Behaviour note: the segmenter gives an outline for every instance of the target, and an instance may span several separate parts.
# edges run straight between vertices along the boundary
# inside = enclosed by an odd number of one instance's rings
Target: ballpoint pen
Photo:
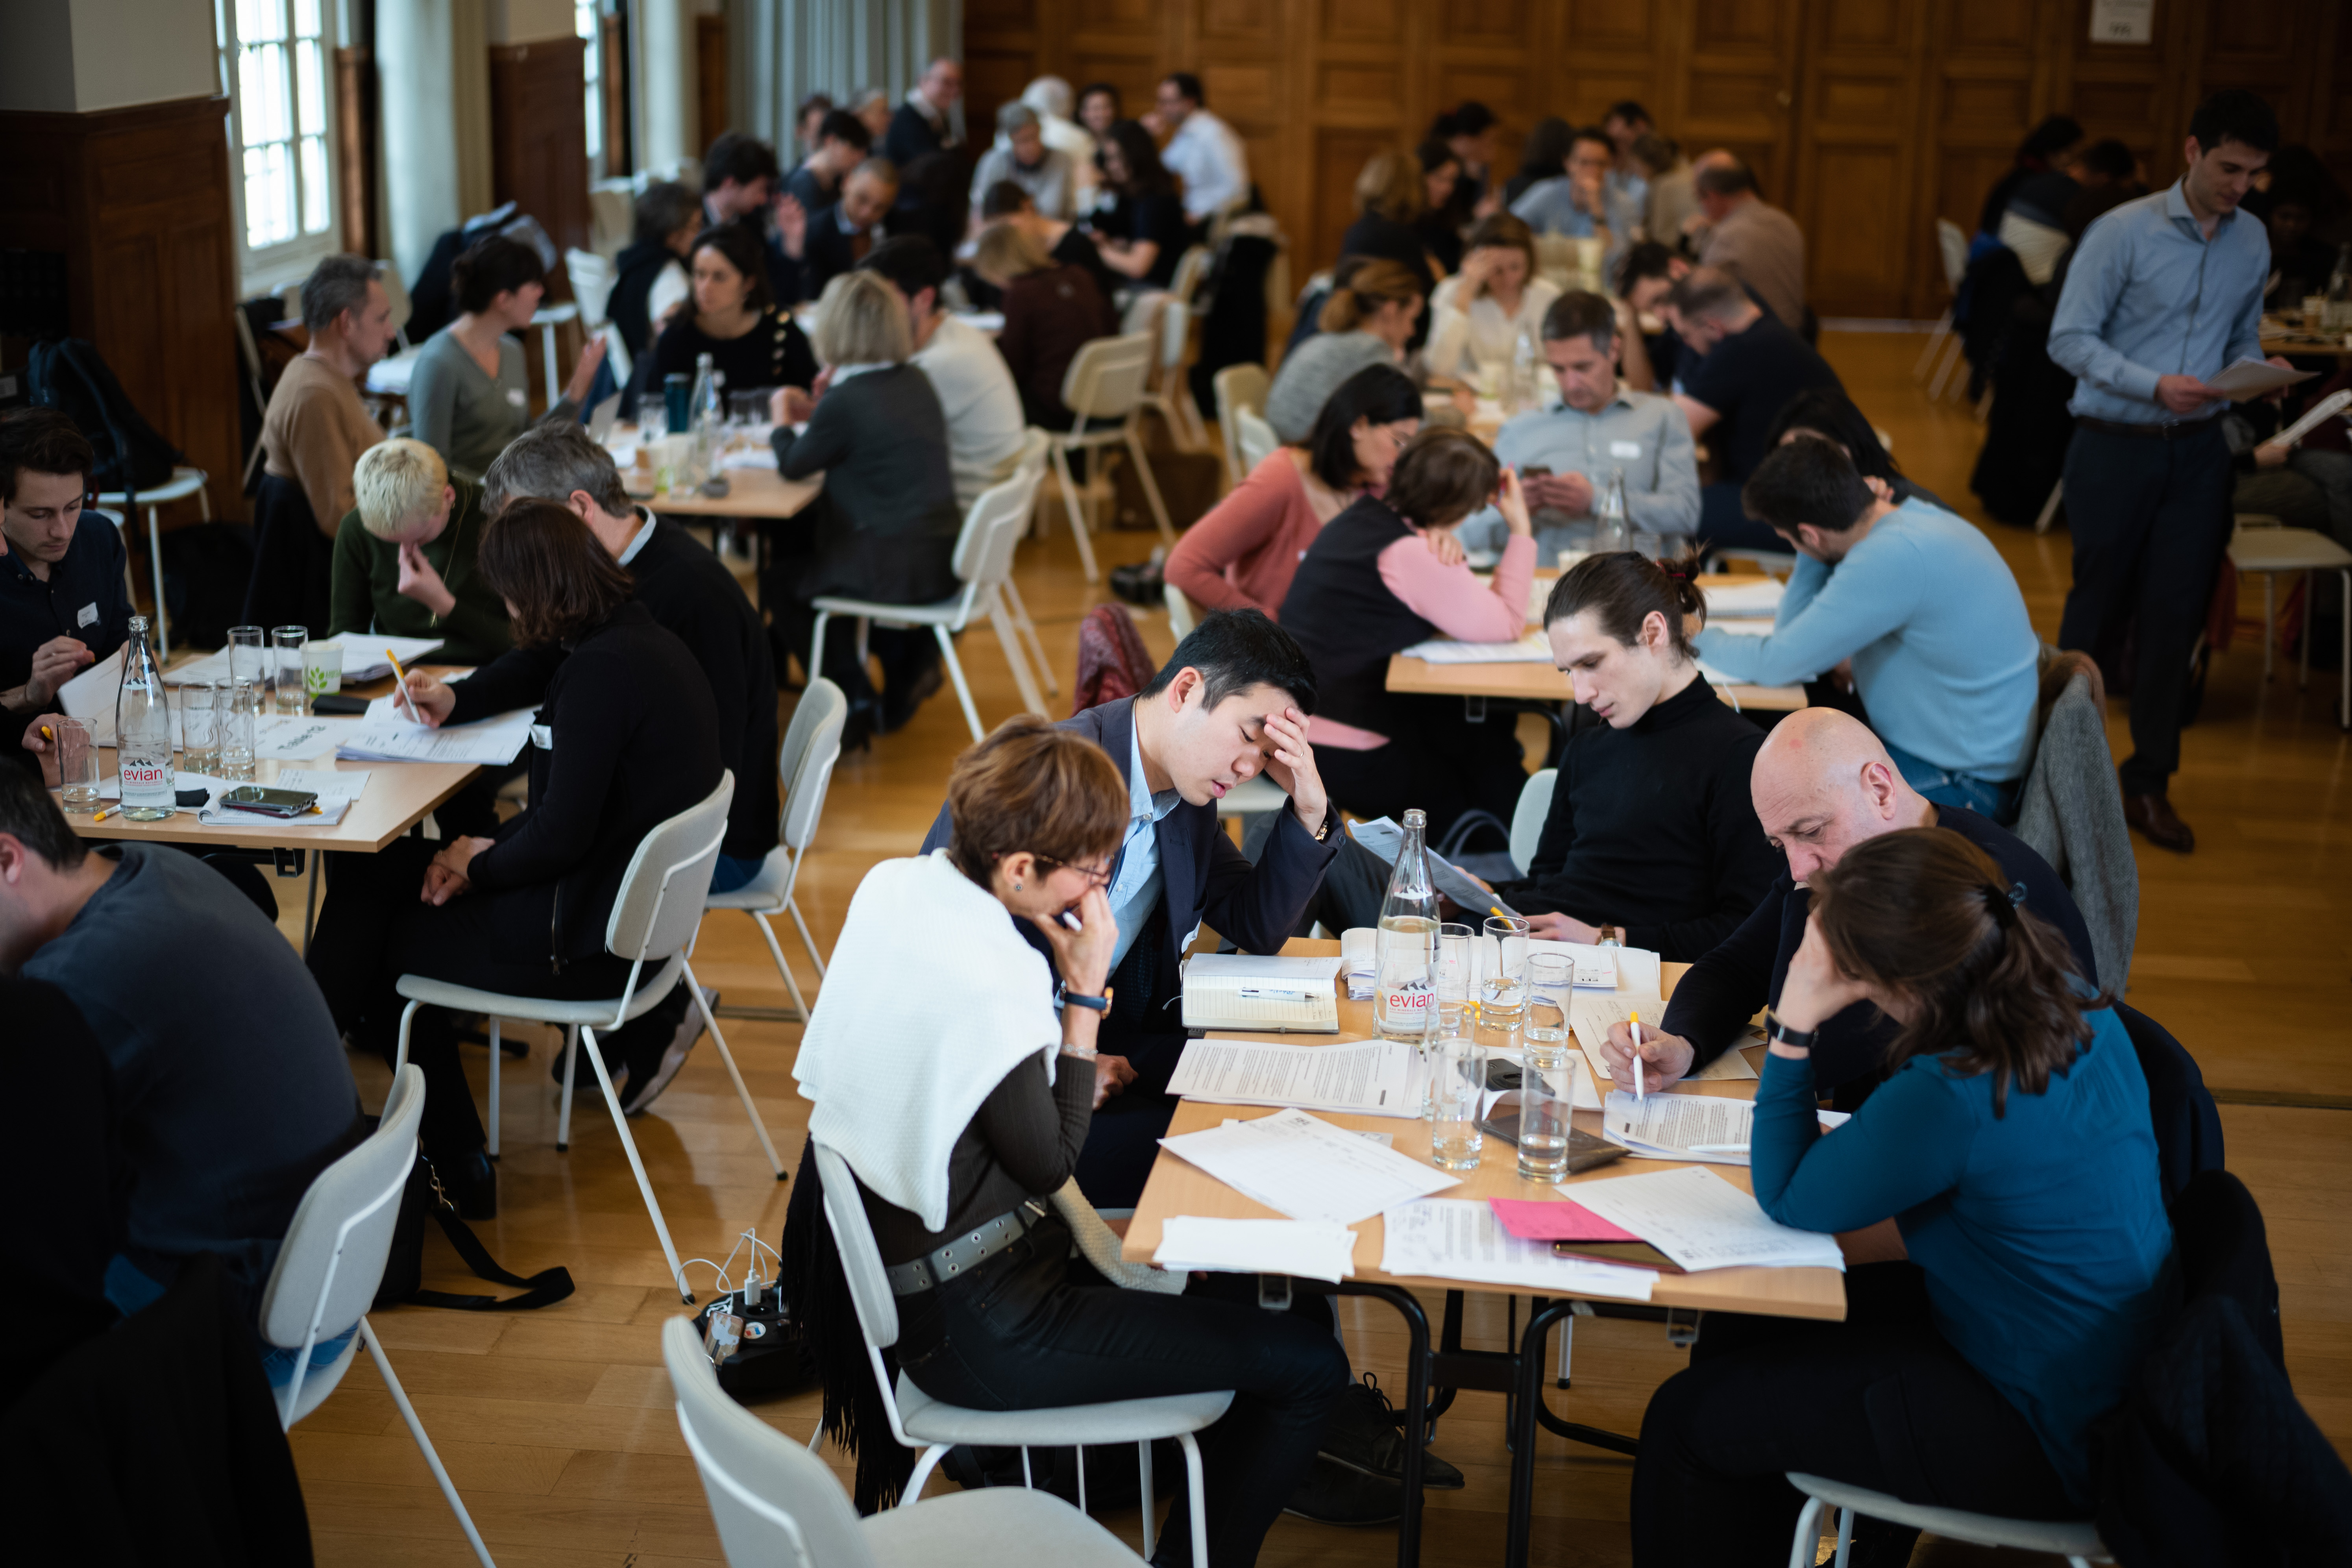
[[[93,824],[100,822],[116,814],[121,809],[119,805],[104,807],[94,814],[90,820]]]
[[[1646,1092],[1644,1083],[1643,1059],[1641,1056],[1641,1025],[1637,1011],[1631,1014],[1631,1031],[1633,1048],[1633,1062],[1637,1100],[1645,1098]]]
[[[388,646],[385,650],[395,677],[395,693],[405,700],[413,721],[420,724],[425,722],[417,708],[413,695],[407,692],[405,687],[405,676],[395,653]]]

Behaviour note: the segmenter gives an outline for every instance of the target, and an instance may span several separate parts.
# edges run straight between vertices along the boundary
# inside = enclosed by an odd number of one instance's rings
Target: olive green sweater
[[[330,635],[373,631],[403,637],[442,637],[445,646],[437,662],[475,665],[486,663],[509,649],[512,637],[503,601],[482,582],[476,561],[484,521],[479,485],[453,474],[449,481],[456,493],[449,518],[439,536],[422,547],[422,552],[455,597],[456,605],[447,617],[434,615],[425,605],[398,592],[399,548],[368,532],[355,510],[345,516],[334,543]]]

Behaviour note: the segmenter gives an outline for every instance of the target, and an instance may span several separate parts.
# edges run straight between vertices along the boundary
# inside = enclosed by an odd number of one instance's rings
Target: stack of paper
[[[1654,1000],[1662,994],[1662,971],[1660,956],[1656,951],[1626,946],[1601,948],[1537,938],[1529,942],[1529,954],[1559,953],[1575,960],[1578,971],[1571,984],[1580,989],[1590,986]],[[1597,960],[1613,966],[1613,978],[1606,978]],[[1644,1007],[1645,1020],[1656,1017]]]
[[[1522,1239],[1504,1227],[1488,1204],[1469,1200],[1425,1199],[1389,1210],[1384,1216],[1383,1271],[1392,1275],[1415,1276],[1519,1287],[1549,1293],[1610,1296],[1643,1301],[1650,1300],[1656,1276],[1650,1270],[1557,1257],[1547,1241]]]
[[[1509,915],[1517,912],[1451,863],[1424,846],[1424,858],[1436,890],[1465,910],[1478,912],[1481,921],[1488,911]],[[1403,844],[1403,829],[1391,817],[1350,823],[1348,830],[1357,842],[1392,868]]]
[[[363,721],[355,718],[273,714],[257,718],[255,725],[255,752],[257,758],[304,762],[332,754],[340,745],[356,737],[364,728]]]
[[[310,793],[318,796],[318,810],[283,818],[224,804],[223,795],[234,786],[223,781],[208,782],[214,798],[196,814],[206,826],[229,825],[250,826],[264,822],[292,828],[336,826],[364,791],[371,773],[367,770],[301,769],[280,768],[268,788]]]
[[[1165,1269],[1275,1274],[1317,1279],[1334,1283],[1353,1276],[1354,1233],[1343,1225],[1292,1220],[1241,1219],[1178,1215],[1167,1219],[1154,1261]]]
[[[1351,1225],[1459,1183],[1457,1179],[1293,1108],[1265,1117],[1163,1139],[1161,1146],[1256,1202],[1293,1218]]]
[[[1368,1001],[1373,996],[1377,977],[1377,933],[1374,928],[1346,929],[1341,937],[1343,972],[1351,1001]]]
[[[340,744],[336,754],[344,760],[419,762],[500,765],[511,763],[531,738],[533,711],[522,710],[467,724],[431,730],[404,718],[377,719],[372,703],[370,716],[356,722],[359,730]]]
[[[1283,1106],[1398,1117],[1418,1117],[1421,1099],[1416,1081],[1417,1051],[1408,1043],[1375,1040],[1309,1046],[1212,1038],[1189,1041],[1169,1082],[1168,1091],[1184,1098],[1223,1103]]]
[[[1676,1170],[1578,1183],[1575,1199],[1588,1210],[1647,1241],[1685,1269],[1695,1271],[1734,1266],[1822,1267],[1843,1269],[1843,1258],[1834,1237],[1793,1229],[1769,1219],[1753,1197],[1704,1167],[1687,1166]]]
[[[1710,625],[1730,620],[1773,620],[1787,587],[1783,582],[1773,577],[1739,580],[1730,584],[1706,584],[1703,588],[1707,621]]]
[[[1551,664],[1554,658],[1548,641],[1541,632],[1531,632],[1516,641],[1506,643],[1473,643],[1446,638],[1432,638],[1402,650],[1403,657],[1417,658],[1436,665],[1458,665],[1515,663]]]
[[[1603,1105],[1603,1136],[1640,1157],[1748,1166],[1753,1105],[1751,1100],[1695,1094],[1654,1093],[1641,1099],[1621,1089],[1610,1091]],[[1850,1119],[1850,1113],[1820,1110],[1817,1114],[1823,1128],[1832,1130]]]
[[[1339,958],[1242,954],[1197,953],[1185,963],[1181,1016],[1185,1027],[1281,1032],[1336,1033],[1338,1023],[1333,980],[1342,962]]]

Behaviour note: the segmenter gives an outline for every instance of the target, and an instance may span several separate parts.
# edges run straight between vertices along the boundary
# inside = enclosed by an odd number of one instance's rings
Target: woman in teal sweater
[[[1633,1502],[1636,1563],[1783,1563],[1801,1500],[1782,1473],[1811,1472],[1924,1503],[2028,1518],[2087,1518],[2095,1505],[2087,1429],[2116,1403],[2178,1293],[2144,1077],[2115,1012],[2072,977],[2063,939],[2024,910],[1993,860],[1958,835],[1921,828],[1867,840],[1815,879],[1810,925],[1776,1009],[1752,1129],[1752,1187],[1766,1214],[1789,1226],[1842,1234],[1893,1220],[1910,1261],[1851,1269],[1844,1323],[1778,1325],[1710,1315],[1689,1368],[1659,1389],[1644,1419]],[[1900,1025],[1886,1080],[1843,1127],[1822,1131],[1809,1047],[1817,1026],[1858,1000],[1871,1000]]]

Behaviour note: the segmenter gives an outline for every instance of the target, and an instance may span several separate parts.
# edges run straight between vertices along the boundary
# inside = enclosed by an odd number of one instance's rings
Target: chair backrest
[[[1212,383],[1225,457],[1233,482],[1238,484],[1249,470],[1242,465],[1237,414],[1244,409],[1261,416],[1270,382],[1264,366],[1254,362],[1226,366],[1215,374]]]
[[[1968,263],[1969,237],[1966,232],[1948,218],[1937,218],[1937,232],[1939,253],[1948,287],[1957,294],[1966,274]]]
[[[1531,774],[1523,786],[1515,807],[1509,832],[1509,854],[1514,863],[1525,876],[1538,847],[1552,803],[1558,769],[1543,768]]]
[[[607,320],[606,310],[614,276],[611,261],[593,251],[572,247],[565,251],[566,268],[584,328],[603,325]]]
[[[880,1350],[895,1344],[900,1330],[894,1295],[852,1171],[841,1154],[828,1145],[812,1141],[818,1168],[824,1208],[864,1336],[870,1349]]]
[[[1171,276],[1169,290],[1179,307],[1190,313],[1193,299],[1213,259],[1214,253],[1208,246],[1193,245],[1182,253]]]
[[[641,841],[625,873],[608,921],[605,946],[626,962],[664,961],[688,946],[698,931],[735,787],[732,771],[724,771],[719,786],[704,801],[655,826]]]
[[[396,1074],[374,1132],[314,1178],[297,1207],[264,1290],[260,1309],[261,1336],[273,1345],[299,1351],[352,1328],[371,1306],[382,1281],[398,1215],[400,1197],[415,1164],[425,1091],[422,1070],[411,1062]],[[303,1402],[303,1383],[310,1377],[307,1353],[298,1364],[304,1373],[279,1394],[281,1419],[290,1425],[299,1402],[313,1406],[324,1391]]]
[[[634,203],[637,191],[632,180],[625,177],[593,182],[589,190],[593,247],[601,256],[614,257],[628,244],[634,230]]]
[[[1141,289],[1131,295],[1121,315],[1119,331],[1123,334],[1149,333],[1156,338],[1161,314],[1170,302],[1171,296],[1167,291],[1159,289]]]
[[[1180,641],[1196,628],[1200,617],[1196,608],[1181,590],[1172,584],[1163,583],[1163,595],[1169,616],[1171,633]]]
[[[1089,341],[1071,359],[1062,390],[1062,400],[1078,419],[1121,419],[1133,413],[1143,398],[1153,363],[1154,340],[1150,331]]]
[[[1251,471],[1283,445],[1278,435],[1258,412],[1244,408],[1236,411],[1235,419],[1242,469],[1244,474]]]
[[[812,841],[822,814],[830,778],[839,757],[848,703],[840,687],[820,676],[810,682],[793,713],[780,752],[780,773],[786,791],[781,837],[797,857]]]
[[[825,1463],[724,1394],[689,1316],[678,1315],[664,1322],[662,1353],[676,1400],[678,1422],[703,1484],[727,1562],[734,1568],[869,1568],[875,1561],[849,1500]]]
[[[951,557],[951,567],[960,579],[975,590],[985,591],[1002,584],[1011,574],[1014,553],[1021,537],[1027,528],[1043,476],[1043,465],[1029,461],[1029,445],[1044,445],[1043,432],[1026,433],[1024,453],[1011,478],[975,497]]]
[[[1570,237],[1554,234],[1538,234],[1535,238],[1536,269],[1538,275],[1549,281],[1560,284],[1573,278],[1579,270],[1580,254],[1576,241]]]

